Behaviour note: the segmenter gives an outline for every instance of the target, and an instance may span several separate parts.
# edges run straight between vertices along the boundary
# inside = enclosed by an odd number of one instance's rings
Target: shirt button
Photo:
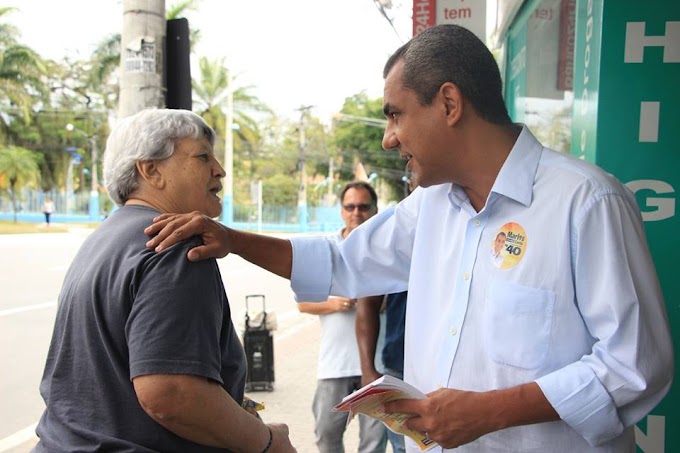
[[[450,329],[450,334],[453,336],[457,334],[457,329],[454,327]]]
[[[470,274],[467,272],[466,271],[463,275],[464,280],[469,280],[470,278]]]
[[[478,227],[482,224],[481,223],[479,220],[475,220],[474,222],[474,226],[477,227]]]
[[[438,389],[440,389],[444,387],[444,385],[440,383],[438,383],[437,386]]]

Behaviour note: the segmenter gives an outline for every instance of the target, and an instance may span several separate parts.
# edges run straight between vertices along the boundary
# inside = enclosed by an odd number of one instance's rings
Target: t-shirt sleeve
[[[133,303],[126,327],[126,336],[129,353],[130,379],[146,374],[181,374],[202,376],[223,384],[220,373],[221,365],[220,336],[223,322],[225,293],[216,261],[211,259],[197,262],[189,262],[186,256],[188,249],[196,244],[192,241],[183,243],[151,257],[139,271],[131,287]]]

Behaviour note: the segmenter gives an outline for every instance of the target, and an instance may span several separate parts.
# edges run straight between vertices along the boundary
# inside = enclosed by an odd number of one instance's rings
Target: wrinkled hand
[[[291,443],[289,436],[289,429],[286,424],[278,423],[270,423],[266,425],[272,430],[272,443],[269,452],[272,453],[296,453],[297,451]]]
[[[229,229],[201,213],[195,211],[187,214],[171,214],[167,213],[154,218],[154,223],[145,229],[144,233],[150,236],[156,235],[145,245],[159,252],[182,240],[198,235],[202,237],[204,244],[191,249],[188,253],[188,260],[197,261],[209,258],[220,258],[226,256],[229,252]]]
[[[334,312],[339,312],[346,311],[350,310],[354,308],[356,304],[356,299],[350,299],[342,297],[330,297],[329,301]]]
[[[447,449],[454,448],[471,442],[487,433],[500,429],[492,425],[489,408],[493,407],[493,402],[486,393],[469,392],[451,389],[440,389],[428,394],[425,400],[398,400],[385,403],[383,409],[388,413],[404,413],[414,415],[405,424],[410,428],[423,433],[427,433],[427,437]]]

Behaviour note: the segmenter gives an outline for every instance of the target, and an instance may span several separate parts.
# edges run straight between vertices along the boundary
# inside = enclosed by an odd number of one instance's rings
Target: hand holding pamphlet
[[[347,396],[332,409],[336,412],[349,412],[348,423],[352,420],[357,413],[361,413],[381,421],[393,432],[407,436],[416,442],[421,450],[427,450],[437,445],[437,443],[429,439],[422,433],[412,430],[405,426],[405,422],[412,416],[398,413],[388,414],[381,410],[382,404],[386,402],[401,399],[425,399],[426,395],[414,387],[401,380],[391,376],[385,375]]]

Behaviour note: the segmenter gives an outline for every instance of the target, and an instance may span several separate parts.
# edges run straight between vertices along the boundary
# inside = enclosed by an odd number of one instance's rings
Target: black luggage
[[[265,295],[246,295],[246,301],[245,328],[243,335],[243,342],[247,361],[246,392],[262,390],[267,391],[273,391],[274,387],[274,360],[273,337],[272,331],[267,328],[267,314],[265,308]],[[251,323],[248,307],[249,303],[249,299],[257,299],[262,298],[262,310],[260,322],[255,325]]]

